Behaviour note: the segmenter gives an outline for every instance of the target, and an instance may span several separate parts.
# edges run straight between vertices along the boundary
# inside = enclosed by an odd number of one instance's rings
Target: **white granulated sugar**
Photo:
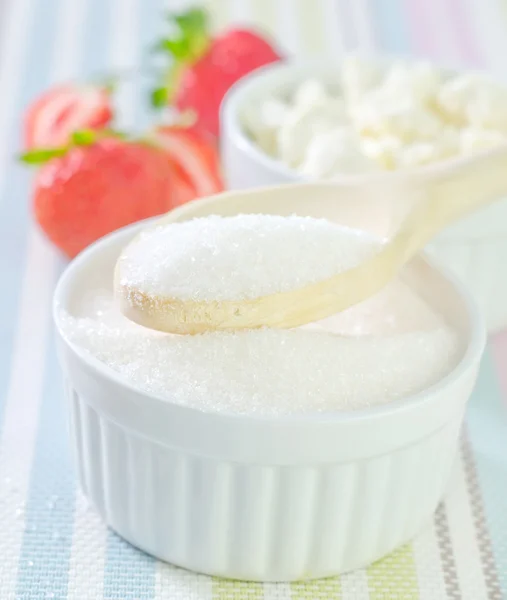
[[[83,307],[77,312],[90,316],[78,317],[63,315],[63,326],[69,339],[119,373],[134,386],[173,402],[208,411],[269,416],[355,410],[388,402],[422,390],[435,383],[453,368],[459,359],[458,336],[404,284],[395,281],[382,295],[321,323],[294,330],[263,329],[230,333],[211,333],[195,336],[177,336],[147,330],[126,320],[114,307],[111,295],[97,289],[95,299],[87,298],[89,308]],[[397,308],[399,302],[405,305],[398,318]]]
[[[237,300],[261,296],[293,289],[324,279],[358,264],[373,253],[379,244],[363,233],[334,224],[326,220],[296,216],[286,217],[270,215],[241,215],[227,218],[215,216],[159,226],[142,233],[138,240],[125,249],[119,262],[119,278],[121,285],[134,291],[141,291],[148,295],[197,300]]]

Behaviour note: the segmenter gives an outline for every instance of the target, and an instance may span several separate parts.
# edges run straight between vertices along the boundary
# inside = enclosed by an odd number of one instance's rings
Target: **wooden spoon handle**
[[[454,166],[430,171],[425,181],[414,182],[415,196],[412,208],[396,233],[386,247],[390,246],[389,255],[396,263],[391,270],[399,269],[445,227],[477,209],[503,196],[507,196],[507,146],[487,152]]]
[[[428,172],[423,200],[426,202],[426,217],[418,216],[424,220],[420,222],[422,245],[451,223],[493,201],[507,195],[507,144],[491,151],[485,152],[450,166],[443,167],[439,165],[435,169]]]

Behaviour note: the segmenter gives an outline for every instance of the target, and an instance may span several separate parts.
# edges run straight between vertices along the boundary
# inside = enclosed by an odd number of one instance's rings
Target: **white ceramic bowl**
[[[232,87],[226,96],[221,111],[221,149],[226,183],[229,189],[245,189],[301,181],[303,176],[265,153],[245,134],[241,121],[245,108],[273,94],[288,93],[296,88],[299,83],[309,78],[320,79],[336,89],[340,87],[340,63],[298,63],[284,62],[261,68],[244,78]],[[438,258],[439,262],[451,268],[472,291],[485,317],[488,331],[496,331],[507,326],[507,278],[503,277],[502,267],[507,261],[507,199],[503,199],[478,213],[466,218],[449,228],[429,245],[428,250]],[[378,60],[380,66],[386,66],[395,59]],[[386,172],[386,177],[398,177],[401,172]],[[420,170],[431,170],[431,165]]]
[[[473,302],[460,284],[419,257],[408,266],[404,274],[459,332],[464,352],[458,366],[439,383],[416,395],[379,407],[353,412],[267,418],[208,413],[169,402],[134,388],[120,376],[67,340],[62,326],[60,308],[70,311],[90,286],[111,286],[114,263],[121,249],[143,225],[136,225],[112,234],[85,251],[66,269],[55,292],[55,318],[71,423],[70,430],[82,488],[108,525],[131,543],[164,560],[192,570],[230,578],[267,581],[285,581],[330,576],[369,564],[410,540],[430,518],[443,495],[455,454],[465,406],[475,381],[485,339],[485,330]],[[172,213],[174,220],[185,220],[198,215],[255,212],[325,216],[355,227],[363,219],[365,205],[351,212],[348,197],[337,203],[332,184],[314,184],[295,191],[290,185],[262,193],[226,194],[183,206]]]

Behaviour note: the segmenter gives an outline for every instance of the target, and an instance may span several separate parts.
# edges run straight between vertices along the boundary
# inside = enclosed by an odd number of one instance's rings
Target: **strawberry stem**
[[[152,107],[158,109],[167,106],[168,102],[168,89],[165,87],[159,87],[152,90],[150,97]]]
[[[62,157],[72,148],[92,145],[98,141],[109,138],[122,139],[128,139],[128,135],[122,132],[110,129],[95,130],[87,129],[74,131],[70,141],[66,146],[55,148],[36,148],[22,154],[18,157],[21,162],[30,165],[41,165],[55,158]]]
[[[19,160],[24,163],[30,165],[38,165],[43,164],[54,158],[63,156],[67,151],[67,147],[62,147],[60,148],[40,148],[34,149],[20,155]]]
[[[179,30],[179,35],[177,39],[182,46],[186,47],[186,56],[180,56],[179,59],[188,62],[192,63],[201,58],[208,49],[210,41],[208,33],[208,15],[205,10],[198,8],[194,8],[185,12],[173,15],[169,15],[169,20],[176,25]]]
[[[97,132],[93,130],[87,129],[82,130],[78,130],[72,133],[72,144],[79,146],[91,145],[96,141],[97,137]]]
[[[208,16],[205,10],[198,8],[194,8],[185,12],[176,14],[170,13],[167,18],[174,32],[174,35],[163,38],[157,42],[153,48],[154,51],[160,51],[169,54],[173,60],[179,62],[192,63],[198,60],[205,54],[209,47],[210,43]]]

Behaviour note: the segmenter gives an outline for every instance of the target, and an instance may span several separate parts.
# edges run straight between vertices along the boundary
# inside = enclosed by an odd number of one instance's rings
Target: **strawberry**
[[[113,114],[111,106],[109,92],[103,88],[91,86],[61,85],[47,91],[34,102],[28,109],[25,117],[24,130],[24,144],[26,149],[41,147],[46,148],[59,147],[67,143],[74,131],[85,128],[90,129],[100,129],[106,127],[111,121]]]
[[[205,11],[198,9],[192,9],[185,13],[172,17],[173,24],[179,33],[175,39],[165,38],[157,45],[158,49],[170,54],[173,62],[166,84],[154,91],[152,98],[154,105],[160,105],[172,101],[180,111],[192,111],[196,117],[196,127],[199,132],[217,137],[219,130],[219,108],[225,94],[232,85],[242,77],[257,68],[281,59],[280,55],[269,42],[256,32],[245,29],[232,29],[212,39],[208,33],[208,25]]]
[[[189,178],[177,163],[171,163],[172,194],[171,198],[174,208],[196,199],[198,195]]]
[[[180,193],[173,198],[172,168],[165,152],[144,142],[133,142],[107,137],[92,140],[88,133],[84,138],[85,145],[72,145],[68,148],[51,151],[37,151],[25,155],[25,160],[32,163],[49,158],[36,175],[33,203],[35,218],[50,240],[68,256],[73,257],[92,242],[104,235],[127,224],[168,211],[181,201]]]
[[[218,155],[215,147],[194,130],[176,126],[160,126],[153,132],[152,139],[155,144],[164,149],[170,160],[178,166],[178,176],[194,190],[195,197],[211,195],[223,190],[223,184],[221,176]]]

